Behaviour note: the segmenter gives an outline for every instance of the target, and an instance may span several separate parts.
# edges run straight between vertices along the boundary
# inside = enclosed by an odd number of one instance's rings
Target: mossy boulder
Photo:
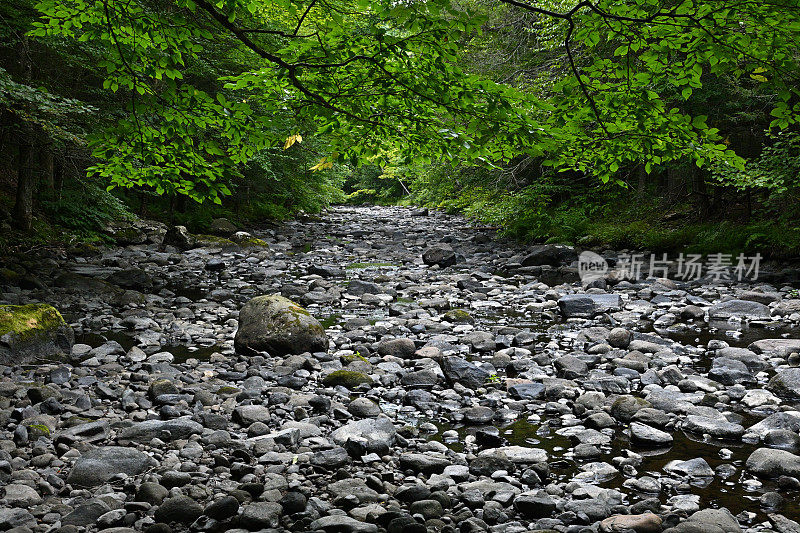
[[[472,316],[466,311],[462,309],[454,309],[449,311],[444,314],[443,318],[447,321],[454,324],[473,324],[474,320]]]
[[[214,235],[200,234],[194,235],[196,247],[213,247],[234,248],[238,248],[237,244],[227,238]]]
[[[9,305],[0,306],[0,364],[19,364],[39,359],[52,359],[69,354],[74,341],[74,333],[58,311],[52,306],[45,304],[28,304],[19,306]]]
[[[323,378],[323,385],[332,387],[337,386],[343,386],[349,389],[354,389],[363,384],[372,384],[373,380],[367,375],[360,372],[348,370],[338,370],[329,374]]]
[[[279,357],[284,355],[326,351],[328,347],[328,340],[322,325],[302,307],[288,299],[279,295],[267,295],[253,298],[241,309],[239,317],[239,326],[234,342],[237,352],[246,354],[263,351]]]
[[[254,237],[250,233],[241,231],[235,233],[231,236],[231,240],[240,246],[245,247],[261,247],[268,248],[268,243],[261,239]]]

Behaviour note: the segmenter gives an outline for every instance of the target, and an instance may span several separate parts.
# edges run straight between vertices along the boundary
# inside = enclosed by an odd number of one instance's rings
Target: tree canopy
[[[712,79],[729,79],[749,87],[772,113],[772,128],[790,128],[799,112],[797,75],[798,3],[794,1],[602,0],[582,2],[506,0],[490,8],[478,2],[366,0],[45,0],[35,5],[41,15],[30,34],[38,38],[70,38],[98,50],[103,89],[125,95],[125,110],[114,123],[89,137],[97,163],[90,169],[119,187],[141,186],[219,201],[237,168],[266,147],[287,146],[313,136],[324,139],[326,151],[314,168],[323,169],[338,161],[371,162],[391,151],[419,161],[446,158],[498,166],[519,154],[540,157],[557,169],[577,169],[607,181],[624,165],[643,163],[649,172],[654,165],[689,157],[699,166],[722,163],[742,168],[743,163],[691,98]],[[537,32],[543,44],[555,50],[547,69],[523,70],[500,81],[489,69],[465,68],[464,53],[488,42],[482,28],[491,18],[525,13],[524,32]],[[231,65],[211,80],[196,74],[224,56]]]

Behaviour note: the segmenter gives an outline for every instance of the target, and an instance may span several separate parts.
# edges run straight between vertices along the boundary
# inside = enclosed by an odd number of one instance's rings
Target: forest
[[[0,533],[800,533],[800,0],[0,0]]]
[[[0,5],[0,212],[3,246],[66,242],[113,242],[105,228],[114,221],[144,218],[185,225],[193,232],[206,233],[212,220],[223,217],[241,225],[288,219],[300,213],[315,213],[333,203],[415,204],[463,214],[521,241],[654,250],[759,251],[782,259],[799,253],[798,194],[800,164],[798,39],[800,7],[796,1],[661,0],[427,0],[423,1],[309,0],[14,0]]]

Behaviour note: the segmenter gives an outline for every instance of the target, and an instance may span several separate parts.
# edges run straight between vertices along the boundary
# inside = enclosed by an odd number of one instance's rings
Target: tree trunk
[[[710,210],[709,195],[706,186],[704,176],[701,170],[693,166],[692,171],[693,191],[698,199],[700,214],[704,217],[708,215]]]
[[[54,158],[51,146],[42,146],[41,157],[41,166],[43,175],[42,177],[42,181],[47,188],[51,193],[55,191],[54,163]]]
[[[33,194],[35,186],[32,166],[33,152],[33,127],[23,119],[20,126],[18,145],[17,180],[16,200],[14,208],[14,227],[24,231],[30,231],[32,224]],[[29,85],[32,77],[32,65],[30,59],[27,37],[22,37],[17,46],[18,59],[21,69],[23,82]]]
[[[54,161],[53,172],[53,187],[57,198],[60,199],[63,187],[64,177],[65,168],[63,155],[57,156]]]
[[[637,193],[640,197],[644,197],[647,191],[648,181],[648,175],[645,169],[645,164],[640,164],[637,169],[638,177]]]
[[[32,168],[33,148],[31,141],[31,128],[27,126],[21,129],[23,130],[19,141],[18,158],[18,171],[16,195],[16,200],[14,208],[14,224],[16,228],[26,232],[31,230],[32,220],[34,181],[34,173]]]

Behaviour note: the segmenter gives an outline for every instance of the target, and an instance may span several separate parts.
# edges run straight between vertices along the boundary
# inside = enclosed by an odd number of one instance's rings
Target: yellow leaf
[[[296,143],[301,143],[302,141],[302,136],[298,134],[288,136],[285,143],[284,150],[288,149]]]
[[[753,80],[761,82],[767,82],[768,80],[767,78],[761,75],[751,74],[750,76]]]
[[[327,168],[333,168],[333,161],[328,161],[328,157],[324,157],[318,161],[320,162],[313,166],[310,170],[312,170],[315,172],[318,170],[324,170]]]

